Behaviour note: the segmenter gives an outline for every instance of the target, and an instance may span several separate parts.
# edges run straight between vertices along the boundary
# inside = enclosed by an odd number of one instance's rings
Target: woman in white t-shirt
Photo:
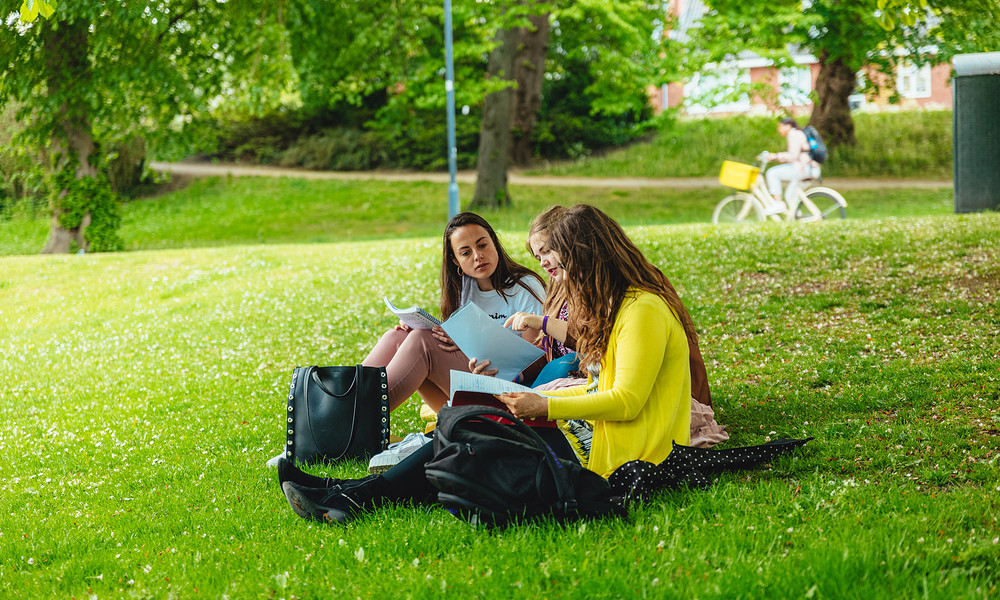
[[[445,320],[461,307],[472,302],[501,324],[517,312],[539,312],[545,297],[544,285],[540,277],[530,269],[513,261],[507,254],[489,223],[478,215],[464,211],[451,218],[445,230],[443,240],[441,319]],[[447,403],[450,390],[450,370],[469,371],[469,360],[440,327],[429,330],[415,330],[402,323],[386,333],[362,363],[367,366],[385,366],[388,378],[390,410],[395,409],[416,391],[430,408],[437,412]],[[524,338],[532,341],[538,335],[537,331],[521,332]]]
[[[811,158],[807,137],[795,119],[789,117],[781,120],[778,125],[778,132],[787,139],[786,151],[774,154],[774,159],[781,163],[768,169],[765,174],[768,190],[780,206],[785,205],[791,209],[789,219],[793,219],[798,202],[798,194],[802,180],[819,178],[821,166]],[[787,182],[784,192],[784,203],[782,203],[782,182]]]

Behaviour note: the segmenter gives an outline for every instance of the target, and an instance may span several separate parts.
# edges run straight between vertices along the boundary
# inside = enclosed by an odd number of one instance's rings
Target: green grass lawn
[[[764,149],[772,152],[785,150],[785,140],[776,131],[777,117],[739,117],[668,120],[646,140],[580,160],[539,166],[534,172],[558,175],[608,177],[628,176],[665,177],[716,176],[724,159],[750,163]],[[952,111],[915,111],[852,114],[857,145],[833,148],[823,170],[824,176],[880,178],[893,177],[915,179],[948,180],[952,178]]]
[[[135,250],[264,244],[317,243],[394,238],[401,235],[438,236],[447,219],[447,189],[445,184],[366,181],[318,181],[283,178],[215,178],[196,179],[188,188],[159,197],[132,201],[122,206],[122,236],[127,250]],[[732,191],[718,185],[699,189],[627,189],[512,186],[513,208],[484,213],[496,227],[524,232],[533,216],[552,204],[592,203],[611,213],[625,225],[709,223],[714,205]],[[953,190],[875,188],[845,191],[848,219],[943,215],[953,213]],[[50,224],[48,217],[0,219],[0,255],[37,253],[44,245]],[[473,187],[462,185],[459,192],[466,203],[472,197]]]
[[[633,509],[629,519],[562,526],[546,523],[494,532],[469,527],[439,508],[393,506],[342,528],[309,523],[293,515],[264,461],[281,449],[286,388],[294,365],[356,363],[393,321],[380,303],[384,294],[404,305],[436,306],[444,193],[431,185],[318,183],[241,179],[203,181],[176,195],[128,204],[122,230],[131,253],[75,256],[0,256],[0,598],[220,598],[435,597],[962,598],[996,597],[1000,583],[1000,473],[997,462],[1000,434],[999,214],[952,215],[950,191],[874,191],[849,195],[851,220],[813,224],[717,228],[705,223],[722,188],[690,192],[515,189],[516,209],[490,214],[516,258],[527,261],[523,234],[531,213],[553,202],[593,201],[621,220],[641,247],[673,280],[699,328],[719,421],[729,427],[732,447],[783,437],[816,437],[804,450],[758,471],[724,476],[706,491],[671,491]],[[3,254],[29,254],[43,237],[47,224],[15,220],[0,224]],[[412,400],[392,415],[394,434],[421,428]],[[318,473],[361,475],[364,465],[349,462]]]

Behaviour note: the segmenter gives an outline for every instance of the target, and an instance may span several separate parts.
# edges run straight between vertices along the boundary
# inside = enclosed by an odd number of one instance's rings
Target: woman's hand
[[[412,328],[408,325],[402,321],[400,321],[399,324],[394,327],[394,329],[406,332],[408,332],[412,330]]]
[[[468,365],[470,370],[473,374],[477,374],[487,376],[494,376],[498,373],[498,369],[488,369],[491,363],[487,360],[481,363],[477,363],[477,358],[471,358]]]
[[[507,318],[503,326],[514,331],[524,331],[528,329],[540,330],[542,326],[542,316],[523,312],[518,312]]]
[[[543,317],[538,315],[522,312],[518,312],[508,318],[504,323],[504,327],[507,327],[514,331],[520,332],[522,339],[534,343],[538,343],[543,323]]]
[[[440,342],[438,347],[447,352],[454,352],[459,350],[458,346],[453,341],[444,331],[441,327],[436,326],[430,331],[432,331],[431,335]]]
[[[539,418],[548,419],[548,399],[537,394],[526,392],[502,393],[496,397],[505,404],[510,409],[514,416],[520,419]]]

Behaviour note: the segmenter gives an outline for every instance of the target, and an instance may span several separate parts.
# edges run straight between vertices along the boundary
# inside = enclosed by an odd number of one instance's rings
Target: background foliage
[[[290,55],[296,71],[299,100],[263,115],[222,109],[202,124],[214,133],[205,139],[219,141],[202,147],[213,157],[314,168],[353,170],[392,167],[439,171],[447,166],[443,66],[442,9],[438,3],[388,1],[357,6],[325,2],[304,2],[291,7],[286,24],[290,32]],[[548,2],[553,23],[539,126],[534,136],[537,155],[553,158],[575,157],[602,147],[623,143],[641,134],[650,113],[644,87],[656,79],[664,59],[656,28],[661,26],[665,14],[655,2]],[[501,18],[499,3],[458,3],[454,5],[458,162],[460,169],[475,166],[483,98],[495,84],[484,78],[486,56]],[[332,53],[321,50],[340,44],[350,40],[348,51]],[[518,14],[513,8],[507,18],[516,19]]]
[[[208,245],[356,239],[387,236],[405,229],[431,236],[443,223],[443,199],[447,196],[439,183],[349,182],[259,179],[198,180],[188,189],[122,205],[122,236],[127,250]],[[772,118],[736,118],[684,121],[662,120],[659,129],[646,140],[600,156],[584,156],[574,161],[550,163],[534,174],[594,177],[716,177],[723,159],[751,162],[760,149],[781,147]],[[872,114],[858,116],[858,147],[835,149],[823,171],[836,188],[836,176],[951,179],[951,115],[950,111]],[[726,191],[712,182],[705,188],[675,189],[653,186],[634,188],[513,186],[518,210],[497,212],[493,218],[509,224],[568,198],[597,204],[603,207],[631,206],[624,214],[628,224],[708,222],[714,205]],[[891,189],[872,178],[869,190],[843,190],[849,202],[848,218],[947,214],[953,211],[953,193],[946,185],[933,189]],[[0,254],[32,253],[44,242],[48,221],[37,202],[8,198],[7,211],[0,218]],[[460,196],[467,201],[471,196],[470,187],[462,184]],[[179,179],[171,187],[185,184]]]

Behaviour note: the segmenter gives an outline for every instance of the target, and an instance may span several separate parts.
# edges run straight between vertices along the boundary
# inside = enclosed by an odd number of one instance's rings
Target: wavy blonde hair
[[[542,236],[545,240],[545,245],[549,245],[550,230],[560,221],[569,208],[557,205],[548,208],[533,219],[528,231],[527,241],[525,245],[530,255],[534,256],[534,251],[531,247],[530,241],[533,236]],[[543,308],[543,314],[551,316],[557,316],[566,299],[565,287],[561,283],[550,277],[546,285],[546,298]]]
[[[548,244],[559,254],[565,270],[564,285],[570,306],[570,320],[577,335],[577,352],[582,354],[581,370],[591,365],[599,364],[607,350],[615,320],[628,290],[632,287],[658,295],[669,305],[682,325],[690,345],[697,345],[697,334],[693,323],[678,294],[662,271],[648,261],[626,234],[619,224],[600,210],[590,205],[576,205],[566,210],[549,232]]]

